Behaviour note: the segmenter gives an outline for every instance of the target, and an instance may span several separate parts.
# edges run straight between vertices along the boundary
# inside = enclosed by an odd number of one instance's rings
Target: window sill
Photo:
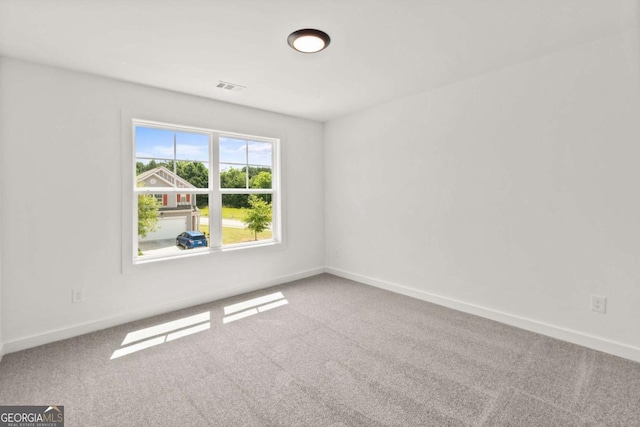
[[[132,262],[134,266],[170,260],[188,258],[219,253],[234,252],[251,249],[264,248],[275,248],[282,247],[283,243],[279,241],[270,240],[268,241],[253,243],[243,243],[228,245],[218,248],[211,248],[204,250],[193,249],[180,254],[172,255],[160,255],[141,258],[135,258]]]

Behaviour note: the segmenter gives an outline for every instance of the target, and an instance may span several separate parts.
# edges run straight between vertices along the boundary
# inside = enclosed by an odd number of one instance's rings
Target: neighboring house
[[[142,173],[137,176],[137,183],[147,188],[159,187],[159,191],[153,194],[160,203],[160,216],[156,231],[148,233],[144,239],[139,237],[139,241],[148,241],[170,239],[174,239],[181,233],[188,230],[200,230],[200,212],[196,205],[196,198],[194,193],[188,190],[196,188],[190,183],[164,167],[158,167]],[[160,190],[164,187],[185,188],[185,192],[175,193],[165,193]]]

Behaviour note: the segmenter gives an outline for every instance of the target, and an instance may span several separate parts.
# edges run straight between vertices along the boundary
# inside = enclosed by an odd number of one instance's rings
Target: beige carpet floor
[[[536,426],[572,426],[587,425],[640,426],[640,364],[487,320],[329,275],[319,276],[171,313],[4,356],[0,366],[0,405],[65,405],[66,426]]]

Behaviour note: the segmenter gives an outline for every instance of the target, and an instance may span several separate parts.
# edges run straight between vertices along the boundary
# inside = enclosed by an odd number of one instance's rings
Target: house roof
[[[147,171],[142,173],[137,176],[137,181],[139,182],[147,180],[153,176],[158,178],[167,183],[167,186],[173,187],[184,188],[196,188],[196,187],[184,179],[180,177],[176,174],[166,168],[161,166]]]

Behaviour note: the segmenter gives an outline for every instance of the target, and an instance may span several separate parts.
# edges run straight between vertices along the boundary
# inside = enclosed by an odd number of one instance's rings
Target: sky
[[[173,159],[174,155],[174,132],[176,136],[176,159],[204,162],[208,167],[209,156],[208,135],[199,133],[183,132],[145,127],[136,127],[136,158]],[[271,167],[272,163],[272,147],[270,143],[226,137],[219,137],[220,147],[220,164],[221,170],[226,169],[236,164],[247,165],[247,151],[248,153],[248,164]]]

